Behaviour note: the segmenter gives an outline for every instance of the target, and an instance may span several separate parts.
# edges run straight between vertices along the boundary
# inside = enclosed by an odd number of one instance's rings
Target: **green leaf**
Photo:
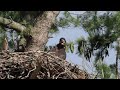
[[[22,45],[26,45],[26,40],[23,36],[23,38],[21,38],[19,44]]]
[[[72,41],[70,44],[70,50],[72,54],[74,51],[74,43]]]
[[[78,16],[77,18],[73,18],[72,22],[75,27],[81,26],[80,25],[80,18]]]
[[[64,15],[67,19],[70,15],[71,14],[67,11],[66,12],[65,10]]]
[[[49,31],[49,33],[57,33],[59,30],[57,26],[55,25],[53,25]]]
[[[14,48],[14,44],[12,40],[9,41],[9,46],[10,48]]]
[[[68,20],[64,18],[60,18],[59,23],[59,27],[64,27],[69,25],[68,22]]]
[[[79,50],[79,52],[82,56],[84,49],[82,46]]]
[[[24,19],[21,23],[21,24],[26,25],[27,23],[26,19],[25,21]]]
[[[110,75],[110,79],[116,79],[116,77],[113,73]]]
[[[69,45],[66,45],[65,49],[67,50],[65,51],[69,53]]]

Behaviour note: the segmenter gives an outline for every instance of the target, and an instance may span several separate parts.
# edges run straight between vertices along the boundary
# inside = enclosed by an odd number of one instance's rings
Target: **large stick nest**
[[[72,65],[68,62],[66,60],[62,60],[62,59],[53,55],[52,54],[41,51],[37,51],[21,52],[10,53],[7,51],[2,51],[4,52],[0,52],[0,79],[90,79],[89,74],[84,71],[79,69],[76,65]]]

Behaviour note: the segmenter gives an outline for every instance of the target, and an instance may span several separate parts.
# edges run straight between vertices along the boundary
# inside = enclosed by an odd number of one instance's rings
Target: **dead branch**
[[[20,52],[14,53],[4,52],[0,52],[0,79],[87,79],[89,78],[89,74],[86,72],[71,64],[65,60],[63,60],[60,58],[50,54],[50,53],[45,52],[41,51],[31,51],[27,52]]]

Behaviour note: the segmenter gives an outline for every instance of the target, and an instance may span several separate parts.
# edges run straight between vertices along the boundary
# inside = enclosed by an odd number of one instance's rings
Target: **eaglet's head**
[[[66,43],[66,42],[65,38],[60,38],[59,44],[60,42],[61,45],[65,45]]]

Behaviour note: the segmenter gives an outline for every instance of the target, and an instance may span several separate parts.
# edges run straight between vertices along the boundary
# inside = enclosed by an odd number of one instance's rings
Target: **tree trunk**
[[[119,75],[118,66],[118,61],[120,57],[119,54],[120,56],[120,38],[118,38],[117,41],[118,46],[117,50],[116,59],[116,79],[119,79]]]
[[[33,39],[32,39],[31,43],[27,48],[26,50],[29,51],[43,50],[46,43],[47,43],[48,39],[48,32],[53,24],[55,23],[55,20],[57,16],[59,13],[59,11],[45,11],[42,16],[37,18],[37,22],[33,29],[31,31]]]
[[[39,50],[43,50],[46,43],[47,43],[48,39],[48,32],[53,24],[55,23],[55,20],[59,13],[59,11],[46,11],[44,12],[43,12],[42,16],[40,15],[37,19],[37,21],[35,25],[31,31],[33,39],[32,40],[28,47],[27,46],[26,51],[30,51],[33,50],[31,51],[35,50],[33,51]],[[27,33],[27,28],[19,23],[16,22],[6,18],[0,17],[0,23],[6,26],[8,26],[8,27],[13,29],[17,31],[18,32],[23,32],[23,34],[27,34],[26,31]]]
[[[116,59],[116,79],[120,78],[119,77],[118,72],[118,54],[117,52]]]

